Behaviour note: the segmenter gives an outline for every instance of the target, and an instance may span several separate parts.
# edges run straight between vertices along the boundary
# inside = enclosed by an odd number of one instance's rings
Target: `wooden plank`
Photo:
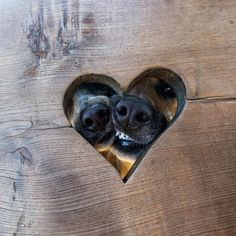
[[[214,97],[218,98],[235,97],[236,86],[234,77],[235,71],[235,44],[236,34],[234,24],[235,11],[236,7],[234,1],[220,2],[210,4],[206,1],[176,1],[172,4],[164,1],[150,1],[147,5],[140,1],[133,1],[129,4],[125,1],[100,3],[93,1],[69,1],[66,5],[60,1],[56,4],[38,1],[27,3],[16,1],[19,7],[13,7],[13,2],[3,6],[1,30],[2,34],[0,55],[2,78],[0,84],[2,110],[1,117],[8,119],[22,118],[24,116],[28,121],[31,117],[36,124],[49,124],[53,127],[52,120],[64,115],[61,111],[62,95],[76,76],[89,72],[106,73],[119,81],[125,88],[131,80],[145,69],[154,66],[161,66],[168,67],[180,74],[186,83],[189,98],[195,98]],[[63,22],[68,22],[64,27]]]
[[[124,235],[196,235],[233,235],[235,228],[236,161],[235,156],[236,149],[235,114],[235,102],[227,102],[205,103],[194,102],[188,104],[183,115],[158,141],[150,150],[128,183],[124,185],[113,167],[71,128],[37,130],[33,128],[23,135],[7,138],[5,148],[2,147],[0,186],[4,191],[0,201],[2,233],[37,234],[43,235],[47,234],[64,235],[68,233],[83,235]],[[13,142],[16,147],[8,145]]]
[[[236,235],[236,144],[235,137],[236,111],[235,107],[236,37],[236,2],[232,0],[222,1],[193,0],[109,1],[80,0],[56,1],[16,1],[0,2],[0,46],[0,95],[0,235],[7,235],[182,235]],[[124,185],[113,167],[70,127],[64,115],[62,104],[64,93],[71,82],[78,76],[85,73],[104,73],[113,77],[125,88],[133,78],[144,70],[154,66],[162,66],[172,69],[182,77],[187,86],[188,98],[186,108],[181,116],[172,127],[166,131],[148,153],[128,183]]]

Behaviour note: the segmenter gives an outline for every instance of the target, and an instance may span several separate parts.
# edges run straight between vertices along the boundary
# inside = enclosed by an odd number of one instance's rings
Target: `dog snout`
[[[122,125],[123,129],[136,129],[144,125],[151,120],[152,112],[148,105],[141,100],[141,99],[129,97],[125,97],[118,102],[115,108],[116,118],[119,124]]]
[[[84,128],[92,132],[100,131],[105,130],[107,123],[108,125],[110,115],[109,112],[109,108],[106,106],[102,104],[97,104],[97,105],[90,107],[86,108],[81,115],[81,123]]]

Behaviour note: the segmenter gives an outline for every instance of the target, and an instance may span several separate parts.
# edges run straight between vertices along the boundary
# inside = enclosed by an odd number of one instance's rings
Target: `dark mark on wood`
[[[71,21],[72,29],[69,29],[65,28],[65,24],[60,26],[58,31],[57,38],[57,51],[59,48],[61,52],[62,51],[63,56],[67,56],[70,55],[72,50],[78,49],[82,47],[82,46],[86,46],[86,41],[91,41],[94,36],[97,35],[97,31],[95,29],[95,19],[93,14],[91,13],[87,14],[82,20],[82,23],[80,27],[79,20],[79,14],[77,13],[73,13],[71,19]],[[78,30],[80,30],[82,36],[79,40],[78,35]],[[64,14],[63,18],[68,17]],[[56,53],[55,51],[54,56],[56,56],[57,52]]]
[[[63,24],[64,28],[68,28],[67,27],[68,18],[67,9],[64,9],[63,12]]]
[[[64,31],[62,27],[60,27],[58,32],[57,39],[57,43],[58,47],[62,52],[64,56],[70,55],[70,51],[77,48],[76,43],[76,36],[75,34],[71,34],[67,32],[68,33],[64,32]]]
[[[45,128],[33,129],[36,130],[55,130],[59,129],[72,128],[72,126],[70,125],[64,125],[66,126],[62,126],[54,127]]]
[[[21,226],[23,226],[24,218],[25,220],[25,215],[24,211],[23,211],[20,216],[17,224],[17,228],[15,234],[16,235],[19,231]]]
[[[35,56],[37,60],[37,63],[39,63],[40,59],[45,58],[47,58],[47,56],[49,52],[51,47],[50,45],[49,38],[46,36],[45,31],[45,27],[44,27],[42,18],[41,14],[38,14],[37,22],[33,22],[33,23],[29,25],[29,31],[27,36],[28,42],[28,46],[30,50]]]
[[[15,194],[17,189],[16,186],[16,182],[14,180],[13,185],[13,193],[14,191],[12,198],[13,201],[15,201],[15,197],[16,199]]]
[[[236,97],[220,97],[215,96],[211,97],[207,97],[191,98],[187,98],[187,101],[192,102],[202,102],[209,103],[224,102],[236,102]]]
[[[16,192],[16,182],[14,180],[13,185],[13,191]]]
[[[84,37],[90,37],[96,35],[95,22],[96,24],[95,18],[93,14],[94,13],[88,13],[82,20],[83,25],[82,23],[81,28],[81,32]]]
[[[37,74],[37,66],[32,66],[34,67],[31,67],[24,72],[24,76],[27,77],[35,77]]]
[[[89,14],[84,18],[82,20],[83,24],[89,24],[87,25],[91,24],[94,24],[95,22],[95,20],[93,14],[89,13],[91,14]]]

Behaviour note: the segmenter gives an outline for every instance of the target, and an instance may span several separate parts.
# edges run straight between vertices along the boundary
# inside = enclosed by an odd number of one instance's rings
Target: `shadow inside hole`
[[[128,182],[127,181],[138,165],[147,151],[156,140],[177,118],[183,109],[185,104],[186,92],[185,86],[181,78],[175,73],[170,70],[163,68],[153,68],[145,71],[133,80],[124,93],[117,82],[112,78],[106,75],[90,74],[81,76],[72,83],[67,90],[64,99],[64,110],[67,117],[73,127],[89,142],[93,145],[96,150],[100,153],[116,168],[124,182]]]

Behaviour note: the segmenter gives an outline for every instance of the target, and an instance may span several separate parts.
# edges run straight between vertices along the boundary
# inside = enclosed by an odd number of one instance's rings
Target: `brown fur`
[[[166,99],[157,92],[156,92],[154,88],[156,84],[160,82],[159,78],[150,77],[148,78],[142,78],[134,81],[132,85],[128,90],[128,94],[142,98],[150,102],[156,111],[158,111],[163,114],[166,118],[169,123],[174,117],[177,109],[177,100],[176,98],[172,98]]]
[[[125,156],[120,153],[111,146],[107,146],[101,149],[97,149],[99,153],[101,153],[115,168],[119,173],[122,179],[124,179],[134,164],[136,160],[131,158],[127,156]]]
[[[167,122],[171,122],[176,114],[177,108],[177,97],[165,98],[159,93],[155,90],[155,86],[160,82],[160,78],[149,77],[147,78],[139,78],[133,81],[129,87],[126,94],[135,96],[143,99],[151,103],[151,104],[155,110],[163,114],[167,118]],[[111,146],[107,147],[109,148],[104,148],[102,152],[101,152],[107,159],[118,171],[123,179],[133,167],[138,157],[130,157],[132,156],[127,157],[120,153]]]

